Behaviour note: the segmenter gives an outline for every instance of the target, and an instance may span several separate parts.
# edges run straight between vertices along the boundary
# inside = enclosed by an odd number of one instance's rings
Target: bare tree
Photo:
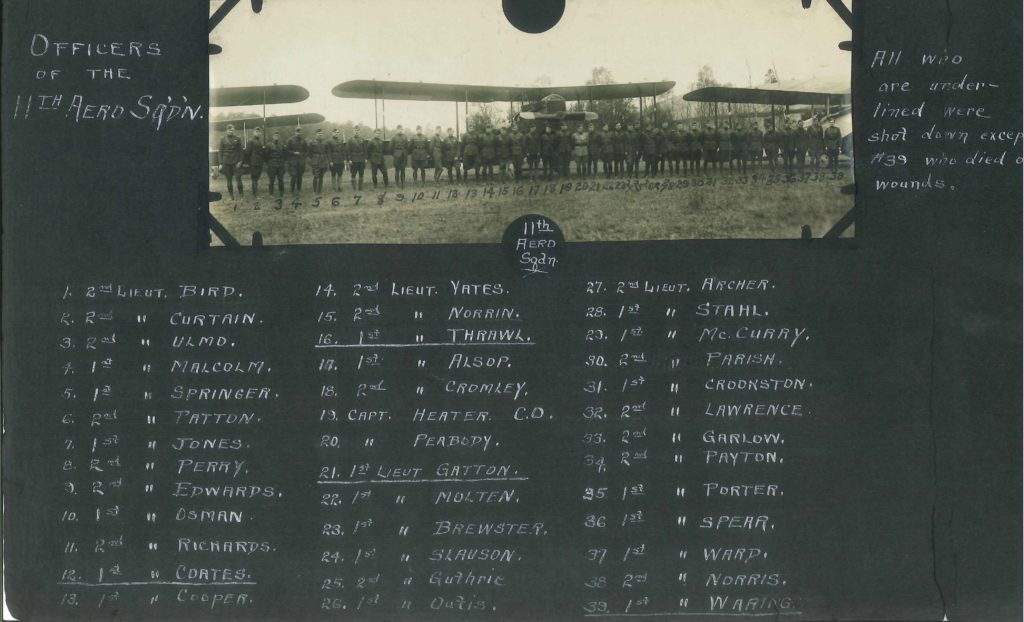
[[[607,123],[612,126],[621,122],[625,127],[637,121],[638,115],[632,99],[612,99],[610,100],[595,100],[592,105],[588,102],[584,105],[578,107],[597,113],[601,124]],[[591,72],[591,78],[584,83],[588,86],[593,86],[615,84],[614,76],[607,67],[594,67]]]
[[[690,89],[693,90],[714,86],[720,86],[714,75],[713,70],[709,65],[703,65],[698,71],[696,82],[690,84]],[[714,115],[714,108],[715,104],[712,102],[700,102],[697,107],[697,113],[699,117],[705,120]]]
[[[483,103],[475,106],[476,110],[469,116],[468,123],[469,127],[475,129],[497,127],[503,125],[502,120],[502,114],[491,104]]]

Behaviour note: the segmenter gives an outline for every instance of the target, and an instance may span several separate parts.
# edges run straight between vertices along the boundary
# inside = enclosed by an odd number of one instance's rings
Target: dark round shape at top
[[[531,33],[542,33],[554,27],[562,17],[565,9],[565,0],[502,0],[502,5],[505,16],[514,27],[524,32]]]

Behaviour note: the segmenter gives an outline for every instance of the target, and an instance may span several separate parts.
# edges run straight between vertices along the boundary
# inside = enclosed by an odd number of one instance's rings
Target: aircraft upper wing
[[[849,80],[845,82],[839,79],[816,79],[790,81],[767,84],[750,88],[723,86],[704,87],[686,93],[683,97],[685,101],[787,105],[803,104],[810,105],[841,104],[847,102],[850,96]]]
[[[314,113],[267,116],[265,127],[284,127],[302,125],[311,125],[323,122],[326,118],[322,115]],[[260,127],[264,126],[263,117],[252,116],[234,119],[214,121],[209,122],[209,128],[214,131],[225,131],[227,124],[232,124],[236,129]]]
[[[306,100],[310,95],[308,90],[300,86],[294,85],[270,85],[266,86],[226,87],[210,89],[210,107],[223,107],[270,104],[295,103]]]
[[[562,87],[510,87],[451,84],[363,80],[355,80],[339,84],[332,89],[333,95],[344,98],[368,99],[375,98],[397,100],[473,102],[482,103],[513,101],[537,101],[550,94],[557,94],[568,100],[613,99],[660,95],[674,87],[675,83],[670,81]]]

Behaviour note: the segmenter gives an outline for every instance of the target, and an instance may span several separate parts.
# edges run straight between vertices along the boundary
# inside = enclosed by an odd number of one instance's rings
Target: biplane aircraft
[[[774,121],[778,112],[787,116],[798,113],[821,117],[824,121],[833,120],[843,134],[844,139],[843,153],[852,154],[852,120],[849,82],[838,79],[809,79],[808,80],[777,82],[754,87],[710,86],[697,89],[683,95],[685,101],[714,103],[714,112],[716,124],[720,113],[719,104],[726,104],[726,115],[730,115],[732,104],[756,104],[768,106],[770,118]]]
[[[598,119],[597,113],[583,110],[571,111],[567,109],[567,101],[575,101],[580,109],[583,103],[599,100],[640,98],[642,111],[644,97],[656,98],[672,89],[676,83],[672,81],[554,87],[514,87],[366,80],[354,80],[339,84],[331,90],[339,98],[370,99],[381,101],[381,110],[385,100],[453,102],[455,106],[456,132],[460,133],[458,107],[459,103],[465,104],[465,115],[468,119],[468,103],[509,102],[511,120],[543,121],[558,123],[565,121],[593,121]]]

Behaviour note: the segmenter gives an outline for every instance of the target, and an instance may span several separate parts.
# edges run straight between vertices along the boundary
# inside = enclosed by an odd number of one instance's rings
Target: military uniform
[[[449,133],[442,142],[442,151],[441,160],[442,166],[446,169],[449,185],[453,184],[453,168],[455,168],[456,174],[455,176],[457,181],[461,181],[461,176],[455,166],[458,155],[459,147],[459,142],[449,128]]]
[[[510,150],[510,154],[513,170],[514,179],[517,181],[521,180],[522,172],[522,166],[525,148],[523,135],[516,127],[509,136]]]
[[[462,156],[464,172],[464,180],[468,182],[469,169],[473,169],[475,182],[479,180],[479,138],[476,132],[467,130],[466,134],[462,137]]]
[[[781,137],[779,133],[773,126],[769,126],[763,135],[763,143],[765,155],[768,161],[770,169],[774,170],[778,162],[778,158],[781,146]]]
[[[541,151],[540,138],[537,133],[535,126],[532,126],[524,138],[524,149],[528,168],[532,171],[535,177],[540,161]]]
[[[443,167],[444,138],[437,130],[430,142],[431,158],[434,169],[434,180],[435,184],[439,182]]]
[[[550,180],[553,175],[559,174],[558,153],[558,145],[559,137],[548,127],[540,138],[540,145],[545,179]]]
[[[719,136],[719,142],[718,159],[720,168],[724,171],[727,167],[730,171],[733,167],[732,159],[733,143],[732,139],[733,137],[731,128],[727,125],[724,130],[718,130]]]
[[[329,165],[329,144],[319,136],[309,143],[308,150],[310,167],[312,171],[314,193],[319,194],[323,192],[323,180]]]
[[[381,173],[383,184],[386,189],[389,184],[388,173],[385,164],[384,154],[385,144],[377,134],[367,144],[366,150],[367,158],[371,168],[371,177],[374,189],[378,186],[378,172]]]
[[[405,176],[405,169],[407,164],[408,152],[408,139],[400,129],[391,139],[391,148],[393,157],[394,169],[394,178],[398,187],[404,188]]]
[[[425,170],[429,155],[429,140],[422,132],[418,132],[409,140],[410,154],[410,158],[412,162],[414,182],[415,183],[418,175],[422,183],[425,184]]]
[[[838,173],[838,156],[842,147],[843,136],[841,130],[832,123],[824,130],[823,137],[824,146],[828,159],[828,165],[831,172]]]
[[[800,141],[800,137],[798,137],[797,130],[788,126],[782,130],[780,138],[783,155],[784,164],[787,171],[792,171],[797,150],[797,146]]]
[[[332,189],[340,192],[343,179],[344,163],[347,158],[347,149],[345,143],[337,133],[332,138],[328,145],[328,151],[332,181]]]
[[[683,170],[684,174],[696,174],[699,165],[700,155],[699,131],[691,124],[691,128],[683,131],[681,141],[681,146],[683,161]]]
[[[668,159],[669,149],[667,130],[667,124],[663,124],[662,128],[656,128],[655,132],[656,157],[655,174],[664,174],[666,161]]]
[[[249,168],[251,183],[251,189],[254,196],[258,195],[258,183],[261,176],[264,164],[264,145],[260,134],[256,133],[246,146],[243,157],[243,161]]]
[[[680,172],[679,162],[682,158],[683,152],[683,132],[677,124],[675,129],[669,130],[669,134],[665,141],[671,146],[669,149],[669,163],[666,165],[669,169],[669,173],[678,176]]]
[[[225,135],[220,142],[220,172],[226,177],[229,196],[234,199],[234,183],[237,176],[237,183],[240,197],[244,191],[239,168],[241,163],[243,147],[240,137],[233,135]]]
[[[627,171],[627,175],[631,177],[635,176],[638,172],[638,165],[640,154],[641,140],[641,136],[634,126],[626,131],[624,137],[624,146]]]
[[[749,152],[747,142],[748,131],[744,129],[742,124],[737,123],[730,132],[730,137],[733,149],[731,158],[735,161],[737,170],[744,174],[746,173],[746,165]]]
[[[622,130],[618,128],[612,131],[611,140],[612,148],[613,170],[614,174],[621,177],[624,173],[625,147],[625,136]]]
[[[495,137],[492,131],[486,130],[481,133],[479,141],[480,145],[480,158],[484,176],[486,180],[492,181],[494,172],[493,168],[495,163],[496,153]]]
[[[601,156],[604,152],[604,146],[605,134],[604,130],[595,128],[593,131],[587,132],[587,175],[591,174],[591,169],[593,169],[593,173],[596,178],[597,175],[597,161],[601,159]],[[609,165],[605,162],[602,162],[601,170],[607,171]]]
[[[755,124],[752,123],[747,133],[748,142],[747,140],[748,155],[753,166],[759,166],[763,155],[763,131]]]
[[[302,179],[304,174],[309,146],[307,142],[297,130],[295,135],[290,138],[286,144],[288,152],[288,166],[290,181],[290,189],[293,194],[301,192]]]
[[[354,135],[347,143],[347,148],[352,189],[360,191],[362,190],[367,153],[367,143],[366,139],[358,135]],[[358,186],[356,179],[358,175]]]
[[[572,136],[573,146],[573,158],[575,159],[577,176],[586,178],[589,174],[589,167],[590,155],[588,143],[590,139],[589,133],[584,131],[581,125]]]
[[[598,160],[603,149],[604,135],[600,130],[594,128],[587,132],[588,140],[588,153],[590,156],[588,159],[588,175],[596,176],[598,169]]]
[[[284,189],[283,178],[285,166],[287,159],[287,151],[285,145],[281,142],[279,138],[275,138],[268,142],[264,150],[266,167],[268,176],[269,184],[268,189],[271,195],[273,195],[274,189],[274,182],[276,178],[280,196],[284,196]]]
[[[824,154],[823,129],[816,119],[806,130],[806,142],[808,154],[815,169],[819,168],[821,156]]]
[[[505,182],[508,174],[508,164],[510,160],[511,153],[508,138],[504,131],[495,132],[494,140],[495,148],[495,159],[498,166],[500,178],[501,182]]]
[[[657,175],[658,149],[659,133],[656,127],[643,134],[643,147],[645,167],[644,168],[644,174],[645,178]]]
[[[558,139],[557,143],[558,155],[558,160],[560,171],[560,175],[566,178],[569,178],[569,165],[572,154],[572,137],[566,126],[557,133]]]
[[[717,130],[707,126],[704,131],[700,133],[701,152],[703,163],[703,169],[706,174],[710,162],[714,171],[718,171],[718,151],[721,135]]]
[[[614,171],[613,154],[614,150],[613,145],[613,136],[610,130],[604,130],[601,143],[600,156],[602,160],[602,167],[606,178],[611,178]],[[591,157],[597,157],[593,153]]]

